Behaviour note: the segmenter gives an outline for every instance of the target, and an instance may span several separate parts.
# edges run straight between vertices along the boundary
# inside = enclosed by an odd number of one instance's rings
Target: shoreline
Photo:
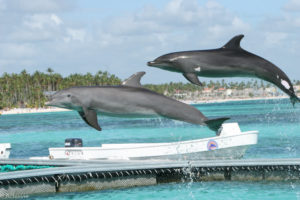
[[[214,99],[206,100],[178,100],[180,101],[187,104],[202,104],[219,103],[229,102],[240,101],[244,101],[259,100],[263,100],[280,99],[285,99],[290,98],[287,96],[280,96],[276,97],[263,97],[245,98],[234,98],[218,99],[212,100]]]
[[[0,111],[1,115],[5,115],[18,114],[37,113],[41,113],[54,112],[62,112],[71,111],[71,110],[60,108],[50,107],[48,108],[14,108],[6,111],[2,110]]]
[[[73,111],[67,109],[51,107],[46,107],[48,108],[15,108],[8,110],[0,110],[0,115],[22,114],[33,113],[38,113],[57,112],[62,112]],[[220,103],[236,101],[241,101],[260,100],[280,99],[284,99],[289,97],[285,96],[280,96],[278,97],[261,97],[249,98],[245,98],[237,99],[239,98],[225,99],[205,100],[178,100],[180,101],[187,104],[203,104],[216,103]]]

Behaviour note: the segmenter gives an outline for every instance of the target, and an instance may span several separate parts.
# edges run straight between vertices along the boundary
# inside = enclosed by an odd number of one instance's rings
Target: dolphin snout
[[[46,106],[50,106],[53,100],[53,95],[47,95],[46,98],[47,96],[47,101],[45,103]]]
[[[48,101],[45,102],[45,105],[48,106],[55,106],[55,101],[53,97],[52,96],[48,97],[47,101],[48,99]]]
[[[154,66],[155,62],[154,61],[150,61],[146,63],[148,64],[146,65],[150,66]]]
[[[61,102],[58,102],[54,100],[49,101],[45,102],[45,106],[57,107],[61,107],[62,106]]]

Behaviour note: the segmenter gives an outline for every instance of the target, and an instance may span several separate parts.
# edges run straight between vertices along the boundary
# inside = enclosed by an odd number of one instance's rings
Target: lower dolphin
[[[97,114],[119,117],[146,117],[161,116],[194,124],[207,125],[211,130],[216,131],[218,130],[223,122],[229,118],[208,119],[196,108],[173,99],[146,89],[141,86],[140,81],[141,78],[146,72],[138,72],[122,83],[124,85],[114,86],[90,86],[74,87],[59,91],[51,96],[51,101],[46,103],[46,105],[76,110],[87,124],[101,132],[101,128],[98,123]]]

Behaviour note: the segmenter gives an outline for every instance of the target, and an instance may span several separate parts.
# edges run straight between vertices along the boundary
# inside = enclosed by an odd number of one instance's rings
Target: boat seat
[[[219,134],[219,136],[227,136],[232,135],[241,134],[241,131],[239,126],[238,123],[225,123],[223,124],[222,125],[221,130]]]

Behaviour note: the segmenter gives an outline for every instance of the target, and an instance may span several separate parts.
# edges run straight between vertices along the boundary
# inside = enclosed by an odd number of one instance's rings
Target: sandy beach
[[[48,107],[44,108],[15,108],[8,110],[0,110],[0,113],[3,115],[16,114],[35,113],[57,112],[60,112],[71,111],[71,110],[60,108],[51,107]],[[218,103],[234,101],[239,101],[258,100],[278,99],[289,98],[286,96],[281,96],[277,97],[264,97],[266,98],[258,97],[254,98],[230,99],[226,99],[206,100],[181,100],[181,102],[188,104],[199,104],[214,103]]]
[[[54,112],[58,112],[71,111],[71,110],[60,108],[49,107],[47,108],[15,108],[8,110],[1,110],[0,112],[2,115],[17,114],[34,113],[39,113]]]
[[[223,99],[207,100],[181,100],[181,102],[188,104],[197,104],[214,103],[218,103],[234,101],[242,101],[257,100],[261,100],[278,99],[284,99],[289,97],[287,96],[280,96],[276,97],[262,97],[246,98],[234,98],[230,99],[230,98]]]

